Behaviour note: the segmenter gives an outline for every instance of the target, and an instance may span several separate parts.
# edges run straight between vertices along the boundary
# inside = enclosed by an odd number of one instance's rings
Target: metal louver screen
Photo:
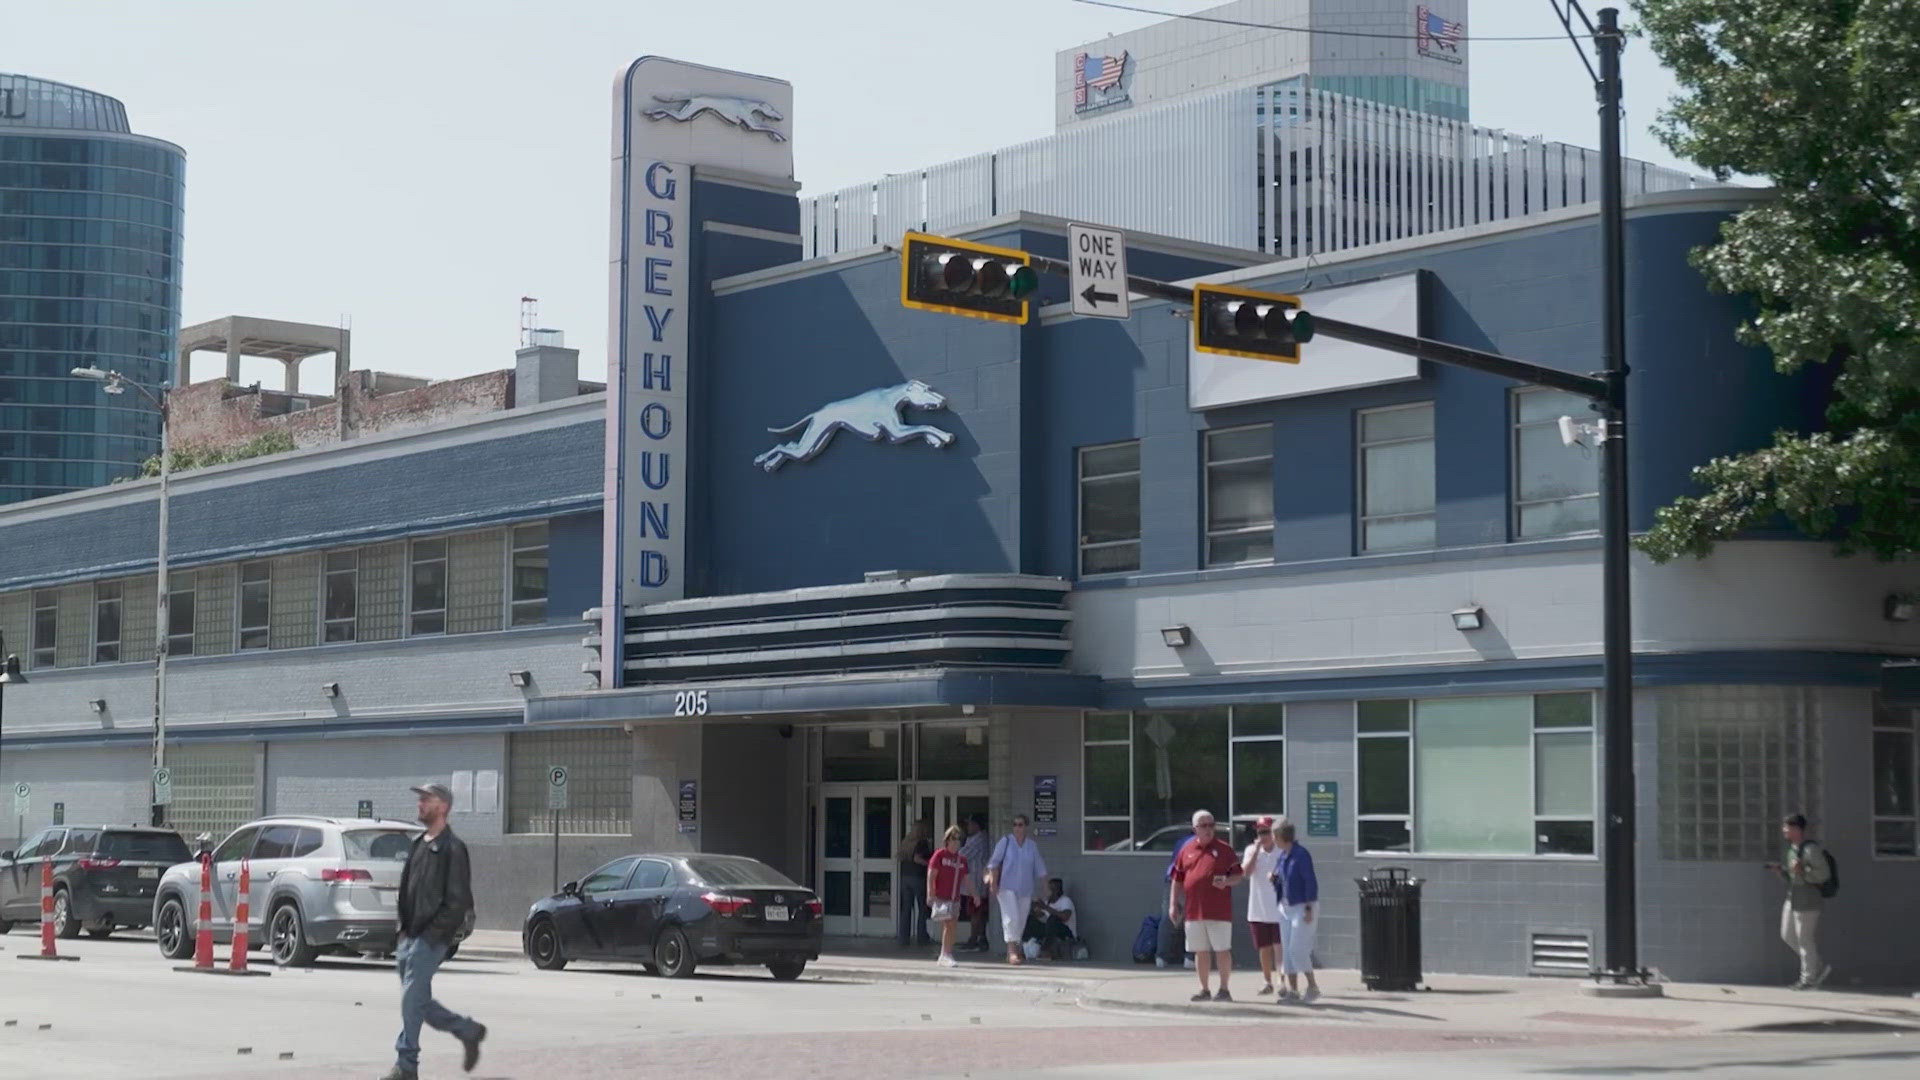
[[[1530,966],[1537,971],[1573,975],[1586,975],[1592,971],[1592,953],[1591,936],[1585,933],[1561,932],[1533,932],[1530,938]]]

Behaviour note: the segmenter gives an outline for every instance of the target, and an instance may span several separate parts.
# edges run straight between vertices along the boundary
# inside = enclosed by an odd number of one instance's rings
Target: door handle
[[[224,874],[224,880],[231,881],[236,880],[237,874],[233,873]]]
[[[272,880],[276,875],[278,871],[269,871],[263,875],[265,880]]]

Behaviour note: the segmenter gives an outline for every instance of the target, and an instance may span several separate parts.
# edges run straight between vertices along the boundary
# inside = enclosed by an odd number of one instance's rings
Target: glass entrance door
[[[894,881],[893,850],[905,830],[896,811],[896,787],[891,784],[824,784],[821,788],[819,893],[825,909],[824,931],[830,935],[882,937],[894,933],[893,911]]]
[[[986,818],[989,806],[988,786],[985,782],[954,782],[920,783],[914,789],[919,819],[928,820],[931,825],[930,839],[936,848],[949,825],[960,825],[965,833],[965,820],[976,815]],[[993,837],[992,822],[988,821],[988,836]]]

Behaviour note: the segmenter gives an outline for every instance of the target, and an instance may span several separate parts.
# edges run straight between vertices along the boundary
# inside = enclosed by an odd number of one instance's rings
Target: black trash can
[[[1412,991],[1422,980],[1421,947],[1421,881],[1411,877],[1408,869],[1396,867],[1378,867],[1370,869],[1367,877],[1356,879],[1359,889],[1361,944],[1361,976],[1368,989],[1377,991]]]

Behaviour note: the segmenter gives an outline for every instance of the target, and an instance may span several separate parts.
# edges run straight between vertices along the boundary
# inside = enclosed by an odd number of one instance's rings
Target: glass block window
[[[198,655],[225,655],[233,652],[235,636],[234,600],[237,583],[237,567],[228,565],[202,568],[193,573],[195,599],[189,606],[193,608],[193,654]]]
[[[270,647],[276,649],[308,647],[316,644],[318,639],[318,614],[321,558],[316,552],[274,558],[271,564],[271,592]]]
[[[76,667],[88,665],[92,657],[93,609],[93,588],[91,584],[66,585],[58,590],[57,667]]]
[[[1274,525],[1273,434],[1271,423],[1204,432],[1206,545],[1205,564],[1211,567],[1272,561]]]
[[[180,833],[191,845],[198,834],[207,833],[216,844],[232,831],[258,815],[257,752],[254,743],[212,744],[182,743],[168,747],[167,763],[172,775],[173,801],[167,809],[167,825]]]
[[[563,765],[568,771],[568,808],[558,812],[560,832],[575,834],[628,835],[632,832],[633,800],[632,736],[616,727],[543,732],[520,732],[509,735],[508,831],[514,833],[543,833],[553,830],[553,811],[548,810],[549,769]]]
[[[402,541],[361,548],[358,553],[359,569],[356,628],[356,639],[360,641],[385,641],[403,637],[405,622],[407,544]]]
[[[1765,862],[1777,856],[1779,845],[1779,823],[1786,813],[1802,812],[1819,821],[1821,749],[1817,724],[1811,714],[1808,690],[1760,686],[1697,686],[1656,691],[1659,739],[1660,835],[1662,857],[1675,860]]]
[[[30,634],[33,624],[33,594],[29,592],[15,592],[0,596],[0,639],[4,640],[4,651],[19,655],[23,666],[30,666],[31,652]]]
[[[121,649],[123,661],[151,661],[155,646],[155,628],[156,604],[155,581],[154,577],[140,577],[124,581],[123,588]]]
[[[505,562],[505,534],[497,530],[456,535],[448,539],[446,633],[466,633],[498,630],[502,627]]]
[[[1079,571],[1082,575],[1139,570],[1140,564],[1140,448],[1138,440],[1105,446],[1082,448],[1078,453]]]

